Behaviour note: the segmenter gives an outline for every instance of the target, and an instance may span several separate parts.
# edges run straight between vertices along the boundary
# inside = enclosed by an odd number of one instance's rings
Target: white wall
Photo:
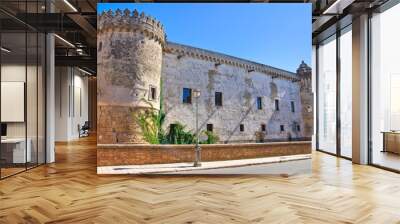
[[[25,78],[26,74],[26,68],[28,72],[28,74],[32,74],[29,72],[35,68],[31,66],[26,67],[24,63],[24,65],[14,64],[7,64],[1,66],[1,81],[4,82],[14,82],[14,81],[27,83],[26,82]],[[26,122],[7,122],[7,137],[25,137],[25,130]],[[33,92],[28,92],[27,95],[29,97],[36,97],[36,90]],[[34,114],[28,114],[28,121],[35,120],[31,116]],[[31,103],[32,99],[27,99],[29,103],[30,101]],[[7,108],[1,108],[1,110],[7,110]],[[33,115],[36,116],[36,114]],[[31,127],[31,125],[28,126]]]
[[[55,141],[67,141],[79,138],[78,125],[83,125],[88,119],[88,78],[76,68],[68,67],[56,67],[55,100]]]
[[[24,119],[20,122],[5,122],[7,125],[7,138],[24,138],[26,135],[29,140],[29,147],[31,150],[32,162],[38,162],[35,160],[39,159],[38,163],[44,163],[45,155],[44,157],[45,143],[45,138],[44,140],[45,133],[44,126],[45,128],[44,103],[44,74],[40,66],[36,66],[14,63],[7,64],[2,64],[1,69],[1,82],[23,82],[26,86],[26,102],[24,102],[22,108],[18,108],[20,114],[21,113],[26,114],[26,120]],[[7,107],[3,105],[1,109],[3,113],[17,113],[17,111],[11,111],[16,108]],[[20,94],[24,94],[24,90],[20,90]],[[2,95],[2,98],[7,97],[7,95]]]

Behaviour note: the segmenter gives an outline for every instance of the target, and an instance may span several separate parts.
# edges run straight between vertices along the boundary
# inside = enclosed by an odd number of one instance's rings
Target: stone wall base
[[[124,144],[129,143],[142,144],[147,143],[143,139],[140,127],[135,119],[134,114],[137,114],[144,109],[143,108],[133,107],[128,106],[102,105],[98,105],[98,120],[97,127],[98,143],[101,144],[107,143],[108,144]]]
[[[137,165],[150,164],[158,164],[173,163],[190,162],[194,161],[194,145],[142,145],[126,144],[104,145],[99,144],[97,148],[97,166]],[[244,159],[268,157],[293,155],[306,154],[311,154],[311,142],[307,141],[300,141],[298,142],[285,142],[263,143],[222,144],[201,145],[202,151],[202,161],[218,161]]]

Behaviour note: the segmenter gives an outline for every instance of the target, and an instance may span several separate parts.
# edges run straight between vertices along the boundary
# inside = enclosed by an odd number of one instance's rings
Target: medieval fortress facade
[[[247,142],[295,139],[311,137],[313,128],[313,95],[311,89],[311,69],[303,62],[295,73],[235,57],[207,50],[166,41],[166,32],[161,22],[143,13],[116,10],[105,12],[98,16],[98,128],[98,144],[144,143],[139,126],[132,115],[144,109],[152,107],[159,110],[161,104],[166,114],[164,129],[168,130],[170,126],[178,122],[186,125],[187,129],[195,131],[196,99],[198,104],[199,123],[200,129],[214,131],[219,137],[221,142]],[[195,99],[194,90],[200,91],[200,96]]]

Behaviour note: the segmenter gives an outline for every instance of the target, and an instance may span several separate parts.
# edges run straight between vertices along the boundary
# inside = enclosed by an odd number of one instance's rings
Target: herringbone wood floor
[[[290,176],[283,175],[279,176],[160,176],[96,176],[96,148],[93,138],[57,147],[57,160],[55,164],[40,167],[10,178],[0,181],[0,223],[172,223],[334,223],[400,223],[400,175],[381,170],[373,167],[353,165],[348,161],[317,152],[313,156],[313,172],[309,174]]]

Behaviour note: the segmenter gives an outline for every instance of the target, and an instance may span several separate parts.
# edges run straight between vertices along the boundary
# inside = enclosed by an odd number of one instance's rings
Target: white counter
[[[13,153],[12,152],[13,158],[12,162],[15,163],[20,163],[31,162],[31,156],[32,158],[31,149],[32,142],[30,138],[27,138],[25,143],[25,138],[8,138],[4,139],[1,139],[1,141],[2,147],[6,146],[7,147],[12,147]],[[25,146],[26,142],[28,143],[25,152]]]

